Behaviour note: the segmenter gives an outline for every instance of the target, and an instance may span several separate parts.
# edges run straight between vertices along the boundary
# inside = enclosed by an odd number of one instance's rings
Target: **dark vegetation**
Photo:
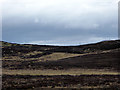
[[[76,90],[75,88],[78,88],[77,90],[81,88],[82,89],[83,88],[84,90],[94,90],[89,88],[89,89],[87,89],[87,87],[91,87],[91,88],[97,87],[97,88],[95,88],[95,90],[101,89],[100,90],[102,89],[102,90],[119,90],[120,89],[120,76],[119,75],[80,75],[80,76],[70,76],[70,75],[42,76],[41,74],[40,76],[30,76],[30,75],[25,75],[23,76],[23,75],[5,75],[3,76],[3,80],[4,82],[3,82],[3,90],[14,90],[14,89],[17,90],[17,89],[22,89],[23,90],[25,89],[26,90],[26,89],[34,90],[35,89],[35,90],[41,90],[41,88],[43,88],[43,90],[46,90],[46,88],[48,88],[48,90],[51,90],[50,88],[60,88],[60,87],[63,87],[64,89],[57,89],[57,90],[64,90],[66,86],[66,87],[69,88],[68,90]],[[73,87],[76,87],[73,89]],[[46,88],[45,87],[46,87]],[[45,89],[44,89],[45,88]],[[53,89],[52,89],[53,90]]]
[[[7,60],[3,61],[3,68],[10,69],[42,69],[40,68],[45,69],[64,69],[77,68],[92,69],[109,69],[118,70],[119,72],[120,68],[120,65],[119,67],[120,61],[120,51],[114,51],[112,52],[104,53],[96,54],[92,54],[80,56],[68,58],[56,61],[49,61],[41,62],[37,62],[37,60],[24,61],[12,60]]]
[[[119,60],[120,56],[120,40],[116,40],[114,41],[108,41],[100,42],[95,44],[91,44],[78,46],[53,46],[37,45],[13,44],[5,42],[3,42],[2,51],[3,49],[3,57],[6,56],[18,56],[23,59],[25,59],[34,58],[34,59],[30,61],[28,60],[21,61],[15,60],[3,60],[3,68],[12,69],[42,69],[40,68],[49,69],[61,69],[78,68],[95,69],[103,69],[103,68],[107,69],[111,69],[120,70],[119,66],[120,62]],[[37,58],[43,56],[48,55],[55,52],[61,52],[80,53],[84,54],[85,53],[97,52],[98,54],[90,54],[81,56],[73,57],[65,59],[62,59],[57,61],[53,61],[37,62]],[[33,52],[34,51],[39,51],[43,53],[28,56],[24,56],[25,53]],[[105,53],[100,53],[98,52],[105,51],[106,50],[112,50],[112,51]]]
[[[15,70],[24,69],[27,71],[27,69],[44,69],[42,70],[48,69],[52,69],[56,70],[60,69],[68,70],[72,68],[94,69],[107,69],[114,70],[120,72],[120,65],[119,67],[120,61],[120,40],[113,40],[111,41],[105,41],[93,44],[82,45],[78,46],[55,46],[39,45],[23,44],[19,44],[4,42],[2,40],[2,45],[0,48],[2,48],[2,54],[3,58],[7,57],[9,58],[13,56],[19,57],[21,58],[17,59],[8,60],[10,59],[5,60],[3,59],[2,62],[3,69],[8,69],[10,70],[17,69]],[[19,90],[29,89],[34,90],[32,89],[41,90],[41,88],[45,88],[44,90],[52,88],[63,87],[59,90],[61,90],[66,87],[71,89],[67,89],[69,90],[76,90],[72,87],[79,88],[85,88],[85,90],[89,87],[93,90],[92,88],[97,87],[98,89],[109,90],[120,90],[120,75],[87,75],[73,76],[67,75],[45,76],[37,75],[39,76],[21,75],[4,75],[3,73],[3,90],[16,90],[21,89]],[[72,57],[58,60],[54,61],[39,61],[38,59],[39,57],[51,54],[56,52],[59,52],[76,54],[84,54],[86,55]],[[25,56],[27,53],[36,52],[34,51],[41,52],[36,54]],[[101,52],[106,51],[109,50],[108,52],[104,53]],[[28,60],[32,58],[34,60]]]
[[[76,46],[55,46],[39,45],[23,44],[14,44],[5,42],[1,42],[3,43],[3,50],[2,48],[3,52],[3,56],[8,55],[6,54],[11,55],[18,55],[18,52],[26,53],[34,51],[42,51],[47,54],[54,52],[59,52],[74,53],[81,53],[79,54],[93,52],[104,50],[109,50],[113,49],[120,48],[120,40],[114,40],[116,41],[112,40],[114,41],[108,41],[100,42],[95,44],[91,44]]]

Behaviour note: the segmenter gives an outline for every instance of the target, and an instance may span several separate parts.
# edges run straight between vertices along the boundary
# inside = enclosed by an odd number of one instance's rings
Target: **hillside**
[[[22,53],[26,53],[34,51],[42,51],[47,53],[58,52],[74,53],[80,53],[78,54],[85,53],[94,52],[104,50],[109,50],[113,49],[120,48],[120,40],[112,40],[110,41],[105,41],[97,43],[91,44],[82,45],[78,46],[54,46],[44,45],[40,45],[24,44],[19,44],[4,42],[2,42],[3,52],[4,52],[3,55],[5,54],[9,54],[7,53],[11,54],[15,55],[15,53],[22,52]],[[7,48],[7,52],[6,51]],[[12,51],[14,52],[11,52]]]
[[[113,66],[117,67],[118,60],[117,60],[115,60],[119,58],[120,44],[120,40],[117,40],[113,41],[106,41],[93,44],[82,45],[78,46],[54,46],[40,45],[22,44],[17,44],[13,43],[1,42],[3,43],[2,50],[3,60],[4,60],[6,60],[4,65],[4,61],[3,62],[3,67],[7,67],[8,69],[8,66],[6,66],[6,63],[8,60],[10,64],[10,62],[14,61],[14,63],[19,61],[22,60],[21,63],[23,63],[22,66],[22,68],[28,68],[29,65],[26,63],[31,63],[34,68],[46,67],[46,66],[50,68],[52,65],[55,69],[55,67],[59,67],[63,68],[64,66],[75,67],[87,67],[84,65],[91,63],[87,61],[89,61],[94,62],[94,64],[87,65],[88,68],[92,67],[90,66],[94,67],[95,66],[93,65],[97,65],[95,62],[97,62],[98,62],[99,58],[101,63],[106,64],[102,62],[106,62],[107,64],[112,63],[112,64],[116,62],[117,63]],[[97,67],[98,69],[98,67],[102,68],[104,66],[104,67],[108,67],[105,65],[102,65],[102,66],[98,65]],[[16,66],[17,64],[14,65],[9,65],[11,66],[14,68],[13,66],[21,68],[19,64],[19,66]],[[85,58],[86,62],[84,60]],[[9,60],[11,60],[13,61],[9,61]],[[70,63],[73,62],[75,63]],[[83,65],[85,66],[80,66]],[[62,63],[63,61],[63,65]],[[106,59],[108,60],[105,60]],[[95,61],[96,60],[98,61]],[[44,61],[46,62],[43,62]]]
[[[18,89],[22,88],[26,89],[30,89],[37,88],[35,89],[46,88],[53,88],[57,87],[64,88],[81,88],[85,89],[92,88],[111,88],[116,89],[116,87],[120,88],[120,77],[119,79],[120,71],[120,66],[119,68],[120,60],[119,62],[120,56],[120,40],[112,40],[110,41],[106,41],[90,44],[75,46],[56,46],[42,45],[22,44],[10,43],[1,41],[2,45],[1,47],[2,49],[2,59],[3,79],[3,87],[5,90],[14,89]],[[87,81],[91,79],[91,82]]]

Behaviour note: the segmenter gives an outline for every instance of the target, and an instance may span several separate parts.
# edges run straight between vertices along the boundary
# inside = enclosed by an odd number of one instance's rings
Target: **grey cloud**
[[[3,8],[3,40],[8,41],[21,43],[24,42],[44,41],[46,40],[50,41],[54,41],[55,42],[50,42],[51,44],[60,41],[64,40],[68,41],[73,39],[73,40],[76,44],[75,39],[80,43],[83,39],[89,43],[90,39],[89,38],[93,39],[95,41],[102,40],[109,38],[116,38],[117,36],[117,27],[116,29],[117,23],[117,7],[117,3],[113,3],[113,0],[101,1],[98,2],[97,0],[91,0],[91,2],[87,0],[72,0],[68,2],[68,0],[62,0],[60,1],[56,0],[51,0],[51,2],[49,3],[45,3],[49,1],[47,0],[41,0],[37,1],[37,0],[32,1],[34,0],[27,1],[19,0],[15,2],[12,0],[8,3],[5,2]],[[67,43],[71,44],[69,42],[65,42],[63,43]],[[59,39],[57,38],[63,38],[61,39],[57,40]]]

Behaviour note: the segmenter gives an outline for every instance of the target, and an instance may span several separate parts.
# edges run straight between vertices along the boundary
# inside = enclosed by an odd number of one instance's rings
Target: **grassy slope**
[[[3,90],[18,89],[29,89],[33,90],[34,89],[38,90],[37,89],[41,90],[41,87],[45,89],[42,90],[46,90],[46,88],[50,90],[50,88],[62,88],[72,90],[75,88],[84,89],[91,89],[95,88],[95,90],[99,88],[100,89],[119,90],[120,88],[120,78],[118,74],[117,76],[119,69],[118,65],[119,67],[120,41],[118,40],[115,41],[107,41],[94,44],[85,45],[77,46],[56,46],[26,45],[8,43],[4,43],[2,47],[3,49],[3,85],[2,83]]]
[[[75,68],[100,69],[112,69],[119,70],[118,64],[119,64],[120,42],[119,40],[114,40],[116,41],[108,41],[100,42],[95,44],[91,44],[78,46],[52,46],[38,45],[34,45],[12,44],[14,45],[7,43],[6,45],[3,41],[3,68],[14,69],[66,69]],[[71,52],[68,51],[72,50],[71,51]],[[79,49],[79,54],[78,52]],[[83,54],[80,54],[81,53]],[[13,61],[10,61],[11,60]]]

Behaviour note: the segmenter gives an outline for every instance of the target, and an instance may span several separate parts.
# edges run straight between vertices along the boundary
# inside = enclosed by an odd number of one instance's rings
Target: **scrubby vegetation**
[[[41,76],[43,75],[38,76],[22,75],[4,75],[3,78],[4,82],[3,83],[3,90],[18,89],[23,89],[21,90],[25,89],[38,90],[44,89],[43,90],[49,89],[50,90],[53,88],[59,88],[56,90],[63,90],[67,88],[69,88],[66,90],[74,90],[72,89],[76,90],[78,89],[91,90],[95,89],[96,90],[100,89],[105,90],[119,90],[120,88],[120,76],[118,75],[83,75],[77,76],[63,75],[47,76]],[[63,88],[60,88],[61,87]]]
[[[87,53],[99,51],[104,50],[109,50],[113,49],[120,48],[120,40],[115,40],[117,41],[108,41],[100,42],[95,44],[91,44],[76,46],[55,46],[39,45],[23,44],[14,44],[5,42],[1,42],[3,43],[3,53],[4,51],[3,55],[6,54],[10,54],[14,55],[15,54],[16,56],[16,52],[18,54],[19,52],[26,53],[36,51],[42,51],[46,53],[58,52],[73,53],[79,53],[79,54],[83,53]]]
[[[93,44],[82,45],[78,46],[52,46],[42,45],[22,44],[10,43],[1,41],[2,45],[3,46],[1,46],[3,54],[2,52],[3,59],[2,57],[3,75],[3,90],[18,89],[31,89],[36,88],[34,89],[49,88],[81,88],[85,89],[94,88],[101,88],[105,89],[108,88],[112,90],[119,90],[120,88],[119,75],[116,75],[116,72],[120,73],[120,67],[119,69],[120,60],[119,62],[120,56],[120,40],[115,40],[111,41],[106,41]],[[65,71],[63,72],[70,71],[65,74],[61,76],[59,72],[59,75],[53,76],[55,75],[51,76],[50,70],[55,71],[53,70],[58,71],[60,72]],[[40,73],[36,75],[32,73],[30,74],[32,75],[24,75],[24,72],[29,72],[33,70],[41,70],[41,73]],[[89,73],[94,74],[92,75],[82,75],[83,69],[87,71],[93,71]],[[76,74],[76,76],[71,76],[74,75],[72,70],[75,70],[77,73],[79,69],[79,73]],[[45,71],[49,72],[48,75],[40,76],[43,75],[42,72],[47,72]],[[94,73],[97,69],[98,73],[100,70],[100,75],[95,75],[97,73]],[[103,71],[107,70],[107,72],[102,72],[102,74],[101,75],[101,70]],[[18,71],[12,74],[13,70],[14,70]]]

